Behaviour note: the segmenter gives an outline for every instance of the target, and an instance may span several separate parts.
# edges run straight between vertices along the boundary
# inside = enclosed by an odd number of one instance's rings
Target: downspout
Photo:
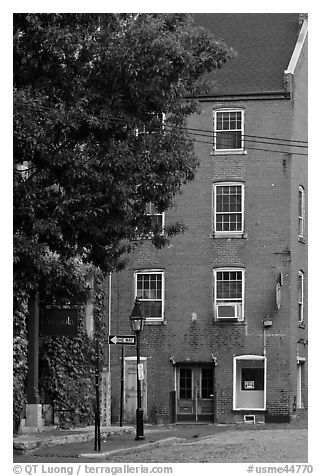
[[[111,328],[111,307],[112,303],[111,298],[111,292],[112,286],[111,288],[112,281],[111,272],[109,272],[109,280],[108,299],[108,371],[109,375],[111,371],[111,366],[110,359],[111,355],[109,339]]]
[[[266,357],[266,328],[263,324],[263,356]]]

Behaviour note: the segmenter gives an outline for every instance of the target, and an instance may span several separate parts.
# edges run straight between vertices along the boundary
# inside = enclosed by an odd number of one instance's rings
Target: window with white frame
[[[219,183],[213,184],[213,195],[214,215],[213,219],[214,233],[218,235],[223,234],[241,234],[244,230],[244,185],[240,183],[225,182],[227,183]]]
[[[234,357],[233,374],[233,410],[264,410],[266,407],[266,359],[264,356],[254,355],[243,355]]]
[[[161,232],[164,230],[165,222],[165,213],[163,212],[158,212],[152,202],[149,202],[146,206],[146,214],[150,216],[151,216],[152,223],[151,223],[153,231],[158,230],[156,231]]]
[[[298,274],[298,322],[301,323],[304,321],[304,275],[303,271],[299,271]]]
[[[221,268],[221,269],[214,269],[214,313],[217,320],[236,320],[240,321],[244,319],[244,270],[242,269]]]
[[[139,299],[142,313],[146,318],[148,320],[163,320],[164,316],[164,271],[158,270],[146,270],[135,272],[135,297]]]
[[[214,151],[239,151],[244,149],[244,142],[243,138],[244,132],[244,110],[227,109],[225,110],[218,110],[214,111]]]
[[[299,238],[303,238],[304,237],[305,225],[305,194],[303,186],[299,186],[298,201],[298,232]]]

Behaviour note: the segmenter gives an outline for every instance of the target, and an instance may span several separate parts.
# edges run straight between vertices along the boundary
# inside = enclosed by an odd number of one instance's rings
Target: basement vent
[[[255,415],[244,415],[244,422],[246,423],[250,423],[255,424]]]

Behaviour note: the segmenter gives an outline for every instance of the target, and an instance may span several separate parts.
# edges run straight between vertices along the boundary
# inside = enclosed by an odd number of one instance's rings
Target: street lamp
[[[137,364],[137,398],[136,421],[136,435],[135,440],[141,440],[145,439],[144,435],[143,420],[143,414],[141,394],[141,380],[143,377],[140,361],[140,333],[143,331],[145,318],[141,312],[139,300],[136,298],[134,307],[130,316],[130,320],[132,328],[136,335]]]

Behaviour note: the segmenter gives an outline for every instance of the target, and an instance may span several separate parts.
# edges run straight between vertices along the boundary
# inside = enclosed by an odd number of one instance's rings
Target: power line
[[[296,140],[273,137],[261,136],[253,135],[243,134],[244,137],[248,137],[259,138],[270,140],[276,140],[284,142],[295,142],[308,144],[308,141]],[[204,132],[209,134],[213,134],[214,128],[213,130],[209,130],[192,128],[181,127],[184,129],[199,132]]]
[[[278,150],[269,149],[259,148],[250,147],[246,147],[246,149],[263,151],[277,153],[290,153],[294,155],[307,156],[309,155],[307,154],[295,152],[290,152]],[[192,141],[198,143],[207,144],[213,146],[213,143],[211,142],[206,141],[202,141],[195,139]],[[224,150],[224,152],[228,155],[229,152]]]
[[[304,143],[308,144],[308,141],[294,140],[287,139],[272,137],[243,134],[240,136],[249,142],[253,142],[265,144],[270,144],[280,146],[284,145],[284,146],[288,147],[292,145],[294,147],[304,148],[308,148],[307,146],[299,145],[292,144],[293,142],[298,143]],[[192,135],[195,135],[207,137],[213,137],[214,130],[210,130],[191,128],[180,126],[180,129],[187,131],[195,131],[198,132]],[[255,141],[250,139],[246,139],[246,137],[256,138],[260,138],[272,141],[273,142],[261,141]],[[108,116],[109,119],[119,122],[123,122],[124,120],[120,118],[113,116]],[[168,124],[159,123],[159,128],[170,128],[173,130],[174,126],[166,125]],[[290,144],[285,144],[274,142],[273,141],[274,140],[285,142],[289,142]],[[201,134],[204,132],[206,134]],[[187,133],[192,134],[191,132]]]
[[[305,148],[305,149],[309,148],[307,146],[290,144],[285,144],[273,142],[265,141],[259,141],[248,139],[246,139],[247,135],[241,135],[241,139],[242,137],[245,142],[264,144],[281,146],[288,147]],[[189,134],[197,136],[207,137],[212,138],[214,133],[214,131],[213,131],[209,134],[205,134],[194,132],[187,132],[187,134]],[[219,139],[224,142],[224,136]],[[164,125],[165,129],[166,127],[170,128],[172,126],[168,126]],[[185,130],[189,130],[188,128],[184,128]],[[253,137],[259,137],[257,136],[250,136]],[[228,138],[225,139],[228,140]]]
[[[291,140],[272,137],[268,137],[251,135],[244,134],[240,136],[245,140],[243,141],[254,143],[274,145],[278,146],[302,148],[308,148],[307,146],[299,145],[292,144],[292,142],[304,143],[308,143],[307,141]],[[213,138],[214,131],[199,129],[183,127],[181,125],[180,129],[187,131],[187,134],[198,136],[209,137]],[[269,139],[273,140],[270,142],[266,141],[259,141],[248,139],[245,137],[261,138],[269,140]],[[173,130],[175,126],[172,126],[160,123],[158,128],[167,128]],[[123,120],[110,115],[109,119],[119,122],[123,122]],[[289,142],[289,144],[284,144],[272,141],[276,140],[284,142]],[[190,131],[198,131],[201,133],[195,132],[197,133],[189,132]],[[206,134],[202,134],[203,131]],[[261,150],[260,148],[255,150]],[[302,155],[307,155],[306,153]]]
[[[307,143],[307,141],[296,140],[292,140],[281,138],[262,136],[244,134],[241,136],[245,142],[256,143],[266,145],[264,144],[279,146],[301,148],[307,148],[307,146],[293,144],[294,142],[300,144]],[[212,138],[214,131],[202,129],[190,128],[180,126],[180,128],[190,135],[206,137]],[[58,112],[64,112],[45,106],[16,102],[16,104],[26,107],[31,107],[35,109]],[[109,121],[129,125],[128,120],[110,115],[106,114],[106,119],[111,120]],[[287,151],[257,148],[247,146],[247,149],[282,153],[286,153]],[[159,128],[166,128],[174,131],[174,127],[160,122],[159,124]],[[195,142],[213,144],[212,142],[201,141],[194,139]],[[264,141],[259,141],[245,138],[250,137],[256,139],[267,139]],[[309,154],[290,152],[296,155],[301,155],[306,156]],[[289,144],[284,144],[277,142],[272,142],[276,140],[284,142],[289,142]],[[75,114],[83,118],[83,113],[77,112]],[[135,123],[133,122],[132,126],[135,127]],[[267,141],[271,139],[271,143]],[[156,129],[156,125],[154,129]],[[194,131],[196,132],[189,132]]]

